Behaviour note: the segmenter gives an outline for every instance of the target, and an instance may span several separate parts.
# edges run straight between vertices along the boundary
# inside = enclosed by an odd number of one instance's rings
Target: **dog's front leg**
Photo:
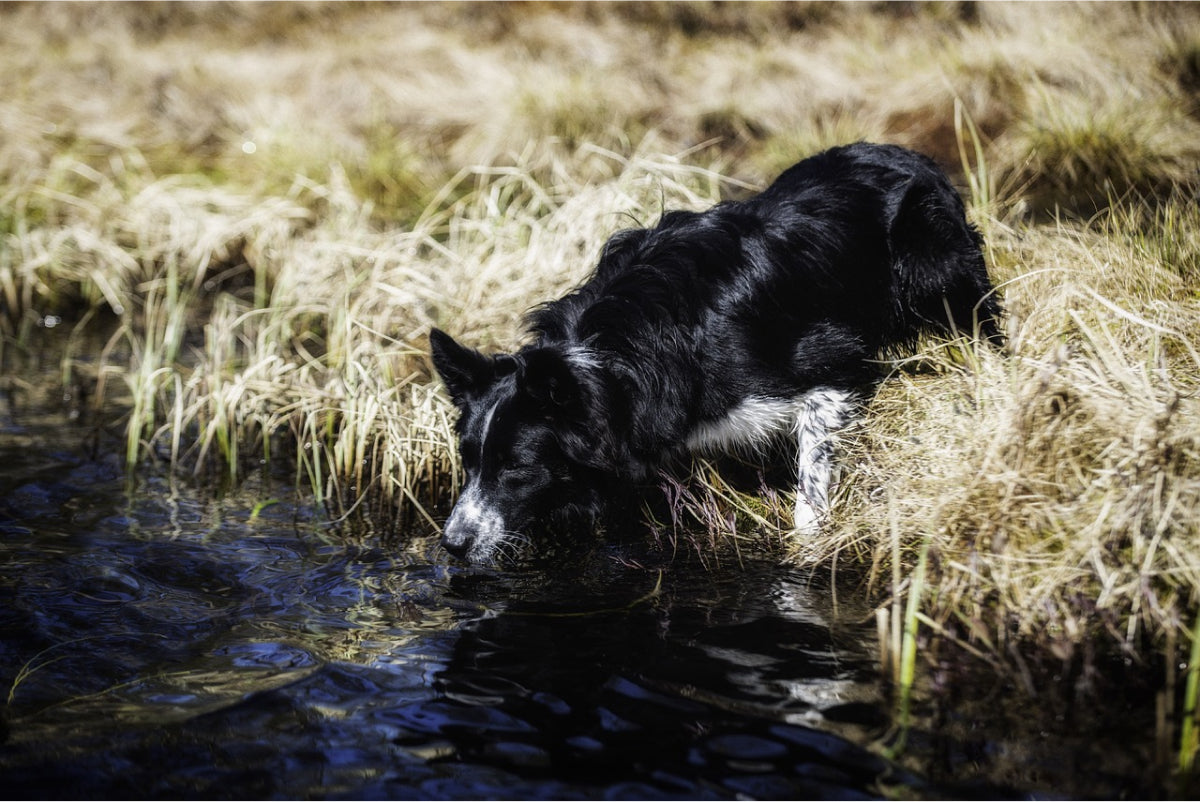
[[[849,422],[855,407],[855,395],[851,391],[832,387],[818,387],[808,392],[800,399],[795,422],[795,432],[797,439],[797,473],[798,477],[794,519],[794,531],[804,535],[816,535],[819,531],[821,522],[829,512],[829,501],[833,476],[833,447],[835,433]]]

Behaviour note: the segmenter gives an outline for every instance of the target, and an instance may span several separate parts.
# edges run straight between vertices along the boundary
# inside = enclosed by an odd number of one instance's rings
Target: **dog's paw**
[[[793,520],[795,533],[804,536],[814,536],[820,533],[821,514],[805,497],[799,496],[796,501]]]

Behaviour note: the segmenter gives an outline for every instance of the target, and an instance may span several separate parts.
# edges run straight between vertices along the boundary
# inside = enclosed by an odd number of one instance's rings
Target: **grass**
[[[1007,353],[933,340],[894,366],[863,419],[843,435],[844,466],[835,519],[821,539],[791,538],[786,494],[742,494],[707,463],[668,491],[679,504],[654,527],[663,546],[708,555],[767,547],[808,568],[856,575],[888,614],[896,671],[920,658],[912,634],[935,638],[1019,675],[1024,654],[1079,667],[1099,646],[1129,655],[1154,673],[1192,653],[1200,600],[1200,252],[1197,6],[1166,4],[709,5],[639,4],[491,4],[182,6],[172,12],[111,4],[5,7],[0,43],[9,88],[0,104],[0,356],[9,372],[52,320],[108,337],[101,354],[70,353],[63,367],[68,383],[94,382],[93,402],[119,398],[128,411],[123,448],[132,473],[160,464],[222,484],[281,462],[338,517],[355,517],[381,534],[434,532],[460,483],[450,407],[429,370],[426,334],[436,324],[483,348],[518,345],[523,312],[584,277],[613,230],[653,222],[664,208],[701,208],[762,185],[803,154],[865,137],[917,147],[939,159],[961,184],[1009,313]],[[1186,724],[1179,771],[1191,772],[1196,730]],[[926,571],[916,597],[911,570]]]

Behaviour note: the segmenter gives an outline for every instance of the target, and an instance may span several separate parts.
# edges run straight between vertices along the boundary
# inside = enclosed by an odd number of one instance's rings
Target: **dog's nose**
[[[454,557],[461,560],[465,560],[471,545],[469,541],[452,541],[446,538],[442,538],[441,544],[444,549]]]
[[[475,543],[475,533],[459,519],[457,515],[451,515],[442,532],[442,547],[453,556],[459,559],[467,559],[467,554]]]

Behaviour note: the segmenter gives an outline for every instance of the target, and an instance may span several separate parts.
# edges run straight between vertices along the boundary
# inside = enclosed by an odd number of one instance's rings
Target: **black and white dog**
[[[654,228],[619,231],[608,241],[591,278],[564,297],[533,310],[529,319],[534,341],[513,354],[486,355],[459,344],[439,329],[430,334],[433,362],[460,413],[457,428],[467,484],[445,525],[442,543],[450,553],[474,563],[491,562],[529,541],[529,531],[572,520],[597,520],[670,461],[692,452],[763,448],[784,435],[794,438],[798,467],[794,525],[799,532],[814,533],[829,507],[832,434],[846,424],[862,391],[879,378],[879,356],[911,344],[922,331],[973,334],[997,342],[1000,309],[982,256],[980,236],[965,218],[963,202],[944,174],[930,159],[901,147],[860,143],[820,153],[791,167],[763,192],[745,201],[722,203],[704,212],[668,211]]]

